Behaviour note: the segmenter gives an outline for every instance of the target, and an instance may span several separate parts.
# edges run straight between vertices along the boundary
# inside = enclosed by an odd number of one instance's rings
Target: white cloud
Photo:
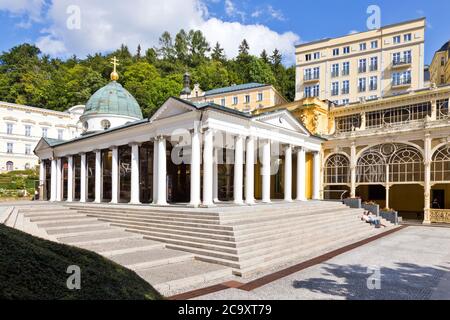
[[[270,16],[274,19],[281,21],[285,21],[285,18],[281,10],[274,9],[270,4],[267,8]]]
[[[232,57],[236,56],[240,42],[245,38],[249,44],[251,53],[258,54],[265,48],[270,53],[275,47],[279,49],[289,64],[294,61],[295,44],[299,41],[299,36],[292,32],[278,33],[263,25],[257,24],[245,24],[241,22],[228,22],[209,16],[205,0],[168,0],[160,1],[136,0],[132,1],[110,0],[108,2],[87,0],[55,0],[48,4],[48,8],[45,18],[48,25],[36,43],[44,53],[61,56],[75,54],[80,57],[97,52],[108,52],[116,49],[122,44],[126,44],[133,52],[139,43],[145,49],[158,45],[158,40],[163,31],[169,31],[173,35],[181,29],[198,29],[202,31],[209,42],[213,45],[217,40],[225,50],[227,56]],[[42,11],[42,5],[38,6],[38,0],[0,0],[0,10],[5,8],[8,3],[15,4],[14,12],[25,14],[26,10],[30,10],[28,14]],[[74,5],[78,6],[80,10],[80,29],[67,29],[67,21],[70,16],[67,12],[67,8]],[[231,0],[226,0],[234,11],[234,20],[239,19],[240,14]],[[31,7],[26,4],[33,3],[35,7]]]
[[[0,0],[0,11],[7,11],[14,15],[24,15],[28,16],[31,20],[37,21],[40,19],[42,10],[44,5],[44,0]]]
[[[360,32],[357,30],[351,30],[349,33],[349,35],[356,34]]]

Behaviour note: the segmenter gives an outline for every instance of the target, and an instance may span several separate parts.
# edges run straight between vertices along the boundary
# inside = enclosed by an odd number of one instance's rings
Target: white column
[[[157,194],[158,186],[158,142],[156,138],[153,141],[154,145],[153,160],[153,183],[152,187],[153,189],[153,204],[157,204],[158,192]]]
[[[130,204],[140,204],[140,193],[139,162],[139,144],[135,143],[134,143],[130,146],[132,147],[131,158],[131,191]]]
[[[246,203],[250,205],[255,204],[254,193],[254,141],[254,137],[248,137],[246,145],[246,172],[245,181]]]
[[[200,134],[197,128],[194,128],[191,139],[191,168],[190,173],[191,177],[190,186],[190,205],[195,207],[199,206],[201,201],[200,198],[200,193],[201,185],[200,187],[201,176],[200,178],[201,172],[201,155]]]
[[[58,158],[57,160],[56,171],[57,169],[56,174],[57,179],[56,188],[57,191],[56,196],[56,201],[60,202],[61,200],[62,202],[63,183],[62,182],[62,162],[61,158]]]
[[[166,178],[167,173],[166,166],[166,140],[163,136],[159,137],[157,142],[158,148],[158,165],[157,194],[156,205],[167,205]]]
[[[352,143],[351,148],[350,166],[351,174],[351,186],[350,197],[352,198],[356,198],[356,161],[357,163],[356,156],[356,147],[355,143]]]
[[[390,200],[389,196],[390,186],[390,169],[389,165],[386,165],[386,182],[385,186],[386,190],[386,202],[385,207],[389,209],[390,209]]]
[[[234,197],[234,204],[243,204],[243,139],[245,139],[241,136],[237,136],[235,139],[235,146],[234,169],[234,185],[233,189]]]
[[[292,146],[288,145],[285,151],[285,156],[284,187],[284,197],[285,201],[290,202],[292,202]]]
[[[313,199],[316,200],[320,200],[320,153],[318,152],[314,152],[313,155]]]
[[[112,204],[117,204],[119,201],[119,160],[118,147],[115,146],[111,148],[112,152],[112,171],[111,178],[112,176],[111,188],[112,192],[111,201]]]
[[[101,203],[102,194],[101,193],[101,188],[102,184],[101,180],[102,180],[101,160],[101,151],[96,149],[95,154],[96,155],[95,162],[95,198],[94,202],[97,203]]]
[[[39,181],[39,196],[40,200],[45,200],[44,196],[45,186],[46,174],[45,169],[45,165],[44,160],[40,160],[40,164]]]
[[[270,184],[271,180],[271,151],[270,140],[265,140],[262,144],[262,166],[261,170],[262,180],[262,203],[271,203],[271,188]]]
[[[219,173],[218,168],[219,162],[218,153],[218,149],[216,148],[214,148],[214,156],[213,175],[213,202],[215,203],[219,202],[218,191],[219,186],[218,185],[218,181]]]
[[[203,206],[213,206],[213,194],[212,190],[213,180],[213,157],[214,149],[213,132],[210,128],[205,132],[204,137],[203,164]]]
[[[297,152],[297,200],[300,201],[306,201],[306,153],[304,148],[300,148]]]
[[[432,150],[431,142],[431,138],[428,133],[425,138],[424,144],[425,148],[425,156],[424,165],[425,169],[424,186],[424,219],[423,224],[431,224],[431,196],[431,166],[432,156],[431,154]]]
[[[86,155],[84,152],[82,155],[81,153],[81,158],[80,177],[80,202],[84,204],[87,200],[87,170]]]
[[[54,202],[57,198],[57,161],[56,159],[52,159],[51,162],[51,184],[50,201]]]
[[[74,190],[74,165],[73,156],[68,156],[68,176],[67,195],[67,202],[73,202]]]

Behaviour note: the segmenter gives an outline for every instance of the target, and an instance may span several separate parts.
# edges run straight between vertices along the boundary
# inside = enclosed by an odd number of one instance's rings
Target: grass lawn
[[[41,299],[45,300],[62,299],[76,299],[91,300],[102,299],[115,300],[119,299],[150,300],[162,299],[161,295],[149,284],[132,271],[125,268],[97,254],[84,250],[40,239],[0,224],[0,299]],[[68,290],[66,283],[71,274],[66,273],[68,267],[74,265],[79,266],[81,270],[81,290]]]

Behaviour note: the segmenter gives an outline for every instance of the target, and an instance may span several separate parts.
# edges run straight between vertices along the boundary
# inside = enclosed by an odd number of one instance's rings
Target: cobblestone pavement
[[[445,299],[450,300],[450,228],[414,227],[409,227],[398,232],[336,257],[326,262],[304,270],[249,292],[236,289],[229,289],[204,296],[196,299],[284,299],[355,299],[362,300],[379,299],[400,300],[419,299]]]

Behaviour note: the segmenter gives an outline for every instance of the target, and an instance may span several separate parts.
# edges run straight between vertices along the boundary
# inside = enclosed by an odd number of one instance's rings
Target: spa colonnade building
[[[119,203],[164,205],[177,203],[192,206],[211,206],[222,201],[251,205],[258,201],[268,203],[275,199],[289,201],[321,198],[321,138],[313,136],[287,109],[255,116],[210,103],[194,103],[170,97],[150,119],[143,119],[139,106],[135,99],[112,77],[112,81],[91,97],[81,118],[85,132],[81,137],[68,141],[62,141],[42,138],[34,151],[40,159],[41,200],[76,202]]]

